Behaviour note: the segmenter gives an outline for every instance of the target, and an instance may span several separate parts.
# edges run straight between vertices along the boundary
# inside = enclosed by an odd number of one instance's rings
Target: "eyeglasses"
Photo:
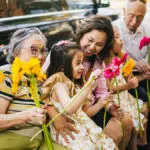
[[[139,1],[145,4],[147,3],[147,0],[129,0],[127,1],[131,2]]]
[[[34,57],[36,57],[41,54],[43,56],[47,56],[48,53],[48,49],[45,47],[43,47],[41,48],[36,45],[31,45],[31,52]]]

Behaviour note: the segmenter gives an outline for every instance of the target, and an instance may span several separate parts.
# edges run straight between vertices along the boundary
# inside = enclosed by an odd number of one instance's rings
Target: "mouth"
[[[94,52],[96,51],[92,51],[88,49],[84,49],[84,52],[85,56],[90,56],[96,53]]]

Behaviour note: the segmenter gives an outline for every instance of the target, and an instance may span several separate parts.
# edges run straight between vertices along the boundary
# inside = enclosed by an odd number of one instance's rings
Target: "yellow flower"
[[[0,73],[0,82],[1,84],[4,80],[5,76],[1,71]]]
[[[30,76],[33,74],[35,75],[36,79],[42,81],[44,79],[46,79],[46,75],[42,73],[42,70],[40,65],[40,61],[36,58],[31,58],[28,62],[24,62],[22,61],[17,57],[16,57],[12,65],[12,82],[13,80],[12,88],[12,92],[15,93],[17,92],[18,86],[19,83],[21,79],[23,74],[26,74]]]
[[[122,72],[124,76],[129,76],[130,75],[132,71],[135,66],[135,61],[134,60],[130,58],[127,62],[122,69]]]
[[[22,75],[21,70],[22,72],[21,63],[21,62],[19,58],[17,57],[16,57],[12,65],[12,69],[11,67],[12,73],[12,83],[13,81],[12,86],[12,92],[15,93],[17,92],[19,82],[20,82]]]

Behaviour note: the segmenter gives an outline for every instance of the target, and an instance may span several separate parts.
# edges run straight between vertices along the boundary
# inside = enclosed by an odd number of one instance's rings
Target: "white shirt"
[[[148,51],[147,46],[143,47],[140,51],[139,48],[140,40],[145,36],[150,36],[150,29],[147,24],[142,23],[137,29],[135,33],[131,32],[127,27],[125,23],[124,18],[121,18],[113,22],[113,25],[117,27],[122,39],[124,43],[124,47],[123,48],[129,55],[131,57],[135,60],[138,61],[142,59],[147,59],[147,57]]]

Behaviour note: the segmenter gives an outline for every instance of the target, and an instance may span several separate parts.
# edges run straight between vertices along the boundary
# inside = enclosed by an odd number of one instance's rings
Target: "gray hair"
[[[43,40],[45,43],[45,45],[47,41],[44,35],[39,29],[34,27],[35,28],[25,28],[19,29],[13,33],[12,37],[11,37],[8,49],[8,53],[7,60],[9,63],[12,63],[16,55],[21,51],[22,47],[24,41],[34,34],[40,35]]]

